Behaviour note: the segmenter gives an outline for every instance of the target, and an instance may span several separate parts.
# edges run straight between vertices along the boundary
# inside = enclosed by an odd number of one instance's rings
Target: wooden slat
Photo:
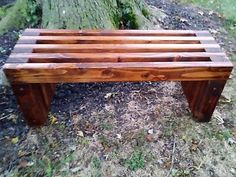
[[[215,44],[167,44],[169,45],[161,44],[59,44],[34,44],[30,45],[24,44],[17,44],[14,49],[13,53],[31,53],[29,52],[38,53],[76,53],[78,52],[83,53],[98,52],[96,53],[105,52],[114,52],[112,53],[119,52],[123,53],[138,52],[190,52],[202,52],[206,50],[204,49],[210,48],[208,49],[215,48],[219,48],[219,45]]]
[[[34,43],[41,44],[133,44],[185,44],[199,44],[201,39],[201,41],[214,41],[213,37],[170,37],[169,36],[165,37],[154,37],[156,36],[149,37],[141,36],[143,37],[137,36],[131,36],[79,36],[23,36],[19,39],[18,44],[36,44]]]
[[[155,62],[184,61],[210,61],[210,57],[213,56],[223,56],[226,54],[222,53],[216,53],[198,52],[194,53],[184,52],[177,52],[175,53],[15,53],[11,54],[11,55],[7,61],[7,63],[19,63],[23,62],[38,63],[66,63],[89,62]]]
[[[208,31],[202,31],[182,30],[65,30],[61,29],[57,30],[53,29],[26,29],[23,34],[23,35],[28,36],[37,36],[41,35],[42,36],[68,36],[66,35],[73,36],[195,36],[195,32],[201,33],[205,33]]]
[[[215,63],[211,62],[182,62],[178,63],[168,62],[147,62],[143,63],[137,62],[131,62],[127,63],[80,63],[82,64],[74,63],[67,63],[61,64],[53,63],[41,64],[37,63],[11,64],[4,64],[4,70],[11,83],[50,83],[73,82],[94,82],[139,81],[160,81],[164,80],[183,81],[192,80],[190,81],[201,80],[227,80],[232,69],[231,65],[219,62]]]
[[[229,62],[229,60],[227,56],[225,55],[223,56],[212,56],[211,59],[213,62]],[[220,47],[218,48],[205,48],[205,51],[208,52],[215,52],[215,53],[219,52],[223,52],[221,48]],[[202,33],[196,32],[196,36],[201,37],[212,37],[212,35],[207,31],[206,33]],[[200,40],[201,44],[217,44],[215,40],[210,41]]]

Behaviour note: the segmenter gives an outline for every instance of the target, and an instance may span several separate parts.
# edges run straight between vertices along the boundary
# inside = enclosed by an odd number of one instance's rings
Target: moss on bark
[[[0,34],[1,34],[8,31],[9,30],[17,29],[27,27],[25,26],[30,26],[34,25],[39,22],[39,19],[42,19],[37,16],[38,15],[39,15],[37,11],[38,11],[38,5],[39,5],[37,0],[17,0],[15,4],[6,11],[6,13],[3,17],[0,22]]]
[[[36,6],[35,3],[39,2],[42,9],[42,28],[57,28],[61,29],[65,28],[76,29],[106,29],[129,28],[133,29],[144,28],[153,28],[150,18],[152,15],[148,6],[143,0],[17,0],[15,4],[11,9],[9,13],[0,21],[0,33],[3,33],[7,31],[12,29],[23,28],[30,25],[35,25],[38,20],[36,17],[35,10]]]
[[[28,0],[18,0],[14,6],[9,10],[7,14],[0,22],[0,33],[3,33],[9,30],[16,28],[23,28],[25,26],[27,21],[26,22],[27,6]]]
[[[87,29],[95,28],[106,29],[111,29],[123,27],[132,28],[139,28],[144,25],[146,25],[149,20],[148,8],[147,4],[142,0],[76,0],[72,1],[66,0],[43,0],[43,15],[42,19],[43,23],[43,27],[48,28],[64,28]]]

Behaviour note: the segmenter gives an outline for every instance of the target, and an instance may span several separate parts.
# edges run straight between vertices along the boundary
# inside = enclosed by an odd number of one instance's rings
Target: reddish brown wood
[[[224,56],[224,53],[216,53],[198,52],[194,53],[184,52],[178,52],[174,53],[59,53],[61,54],[55,53],[12,53],[8,60],[8,63],[17,63],[15,62],[21,63],[25,62],[34,63],[89,63],[104,62],[102,63],[109,62],[170,62],[177,61],[175,62],[202,61],[210,61],[210,56]]]
[[[211,42],[209,41],[214,41],[214,37],[189,37],[183,36],[185,37],[176,36],[172,37],[166,36],[167,37],[161,36],[163,37],[149,36],[23,36],[19,39],[18,44],[36,44],[34,43],[41,44],[199,44],[201,40],[202,41]]]
[[[71,30],[65,29],[67,30],[59,29],[26,29],[23,35],[28,36],[196,36],[196,32],[199,34],[203,33],[204,34],[209,32],[207,31],[203,31],[183,30]]]
[[[233,66],[220,47],[215,41],[208,31],[176,30],[62,30],[40,29],[26,29],[3,68],[8,78],[12,85],[24,116],[30,125],[43,125],[47,119],[47,115],[53,93],[53,84],[60,83],[77,82],[111,82],[140,81],[182,81],[182,86],[194,116],[200,121],[209,121],[226,81],[229,77]]]
[[[25,119],[30,126],[40,126],[44,125],[47,121],[48,117],[48,113],[50,108],[51,101],[53,97],[55,89],[55,85],[53,84],[12,84],[12,87],[20,108],[22,112]]]
[[[142,62],[144,63],[136,62],[128,62],[126,63],[65,63],[62,65],[59,63],[43,63],[9,64],[4,64],[4,70],[7,76],[11,82],[38,83],[50,83],[73,82],[73,83],[80,82],[107,82],[142,81],[170,81],[199,80],[226,80],[231,72],[231,66],[224,63],[198,62]]]
[[[143,52],[154,52],[158,53],[165,52],[204,52],[206,47],[210,49],[219,48],[219,45],[213,44],[167,44],[169,45],[163,44],[109,44],[29,44],[17,44],[14,49],[14,53],[32,53],[30,52],[37,53],[92,53],[90,52],[97,53],[109,53],[107,52],[113,53],[117,52],[122,53]]]
[[[200,122],[207,122],[211,120],[211,117],[217,104],[224,87],[226,82],[226,80],[213,80],[211,81],[183,81],[181,82],[183,90],[185,94],[189,104],[189,108],[190,108],[194,117]]]

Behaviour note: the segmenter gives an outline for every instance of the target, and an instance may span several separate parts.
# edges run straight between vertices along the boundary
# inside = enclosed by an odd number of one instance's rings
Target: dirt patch
[[[236,176],[236,146],[234,141],[236,137],[236,87],[235,71],[233,77],[228,83],[223,96],[211,122],[207,124],[199,124],[192,120],[187,104],[179,83],[169,82],[153,83],[149,82],[139,83],[102,83],[80,84],[63,84],[58,86],[52,105],[48,126],[40,129],[28,128],[23,120],[21,115],[17,108],[16,101],[9,87],[0,87],[0,176],[21,175],[31,174],[35,176],[165,176],[170,172],[172,176]],[[210,29],[229,54],[236,49],[234,40],[227,36],[227,32],[224,28],[224,21],[216,13],[190,6],[182,5],[168,1],[149,1],[149,3],[162,9],[168,15],[162,24],[165,29]],[[4,51],[0,54],[2,66],[17,39],[18,32],[10,32],[0,37],[1,46]]]
[[[4,6],[8,4],[14,3],[16,1],[14,0],[1,0],[0,4],[0,8],[2,6]]]

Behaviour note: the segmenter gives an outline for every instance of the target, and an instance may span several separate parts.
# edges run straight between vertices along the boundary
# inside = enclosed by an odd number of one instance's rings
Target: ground
[[[226,87],[214,114],[212,121],[208,123],[197,123],[192,118],[185,98],[178,83],[172,82],[150,83],[102,83],[80,84],[69,84],[59,85],[52,106],[48,126],[38,129],[29,128],[24,121],[16,103],[15,99],[9,87],[0,87],[0,176],[118,176],[143,176],[195,176],[230,177],[236,176],[236,74],[235,69]],[[166,0],[148,0],[149,4],[160,8],[168,15],[161,23],[164,29],[209,29],[230,57],[234,58],[236,47],[236,39],[231,36],[225,26],[225,21],[220,14],[210,10]],[[2,66],[14,45],[21,31],[12,31],[0,37],[0,62]]]

